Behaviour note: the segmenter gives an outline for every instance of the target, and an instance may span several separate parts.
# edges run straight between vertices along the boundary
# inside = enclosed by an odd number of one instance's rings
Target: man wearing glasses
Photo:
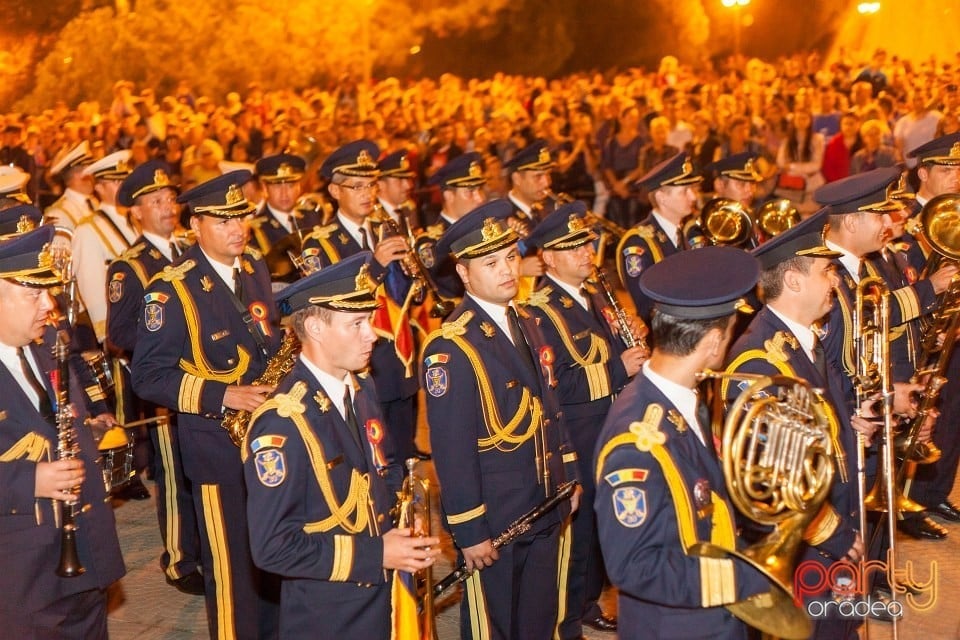
[[[373,233],[370,217],[378,201],[379,157],[380,151],[376,144],[367,140],[358,140],[338,148],[320,166],[320,174],[329,181],[328,192],[338,205],[337,212],[330,224],[319,226],[304,238],[302,255],[307,262],[326,267],[365,250],[374,252],[369,274],[380,284],[376,292],[381,306],[372,319],[373,328],[380,338],[375,345],[371,361],[371,369],[385,422],[396,445],[398,459],[403,460],[417,453],[414,444],[415,424],[415,401],[418,385],[415,372],[413,336],[407,314],[411,280],[403,271],[398,261],[407,254],[407,240],[399,235],[379,240]]]

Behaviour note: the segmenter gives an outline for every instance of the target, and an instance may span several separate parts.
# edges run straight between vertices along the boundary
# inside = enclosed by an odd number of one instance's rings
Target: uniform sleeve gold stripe
[[[702,607],[713,607],[732,603],[736,600],[735,577],[734,566],[732,560],[723,558],[712,558],[700,557],[701,603]]]
[[[915,290],[911,287],[903,287],[893,291],[894,297],[901,309],[901,321],[906,322],[912,320],[920,315],[919,302]]]
[[[729,549],[736,549],[736,542],[734,520],[731,514],[726,501],[718,494],[712,490],[711,495],[713,507],[711,541],[714,544]]]
[[[697,537],[692,506],[689,497],[683,478],[666,449],[661,445],[656,445],[651,449],[651,453],[660,465],[672,497],[681,541],[683,548],[687,549],[697,542]]]
[[[477,507],[468,511],[457,514],[452,514],[447,516],[448,523],[451,525],[457,525],[472,520],[485,514],[486,512],[486,508],[485,504],[482,504]]]
[[[562,458],[562,462],[565,463],[575,462],[578,458],[576,452],[571,452],[563,454]]]
[[[89,398],[92,402],[97,402],[105,400],[105,395],[101,389],[98,385],[91,385],[85,389],[86,392]]]
[[[353,563],[354,549],[354,540],[353,536],[347,535],[334,535],[334,555],[333,566],[330,578],[331,581],[346,581],[349,576]]]
[[[609,376],[605,362],[595,363],[584,367],[587,378],[590,392],[590,401],[595,400],[610,396]]]
[[[192,375],[186,372],[182,377],[179,391],[178,404],[178,410],[185,413],[192,413],[196,414],[200,413],[200,402],[204,381],[203,379]]]
[[[837,513],[829,503],[824,503],[817,515],[804,531],[803,538],[805,542],[812,546],[820,545],[832,536],[839,525],[841,521]]]

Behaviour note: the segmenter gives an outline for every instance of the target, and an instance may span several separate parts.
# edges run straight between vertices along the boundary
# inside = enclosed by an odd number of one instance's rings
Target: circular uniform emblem
[[[712,504],[710,482],[706,479],[702,478],[697,480],[694,487],[694,496],[695,506],[698,511],[704,509]]]

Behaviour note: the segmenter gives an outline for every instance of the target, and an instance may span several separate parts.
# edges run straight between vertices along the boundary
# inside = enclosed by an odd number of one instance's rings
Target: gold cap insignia
[[[42,248],[38,255],[38,267],[44,269],[48,269],[53,267],[55,262],[54,257],[50,250],[50,244],[46,243]]]
[[[551,162],[551,156],[548,148],[545,147],[540,149],[538,159],[538,163],[546,164]]]
[[[365,264],[361,266],[355,280],[355,292],[371,291],[375,290],[377,285],[373,280],[369,273],[369,264]]]
[[[949,155],[949,157],[954,158],[960,158],[960,141],[952,145]]]
[[[357,165],[371,165],[375,163],[373,161],[366,149],[360,151],[357,157]]]
[[[585,227],[583,220],[575,214],[570,214],[568,221],[568,232],[572,233],[583,230]]]
[[[692,163],[687,159],[682,166],[682,172],[681,177],[684,176],[689,175],[693,173],[693,167]]]
[[[22,215],[19,219],[17,223],[17,233],[24,233],[32,230],[36,228],[35,222],[28,216]]]
[[[233,183],[227,190],[225,196],[225,203],[228,205],[233,205],[244,201],[245,199],[239,186]]]
[[[480,178],[483,174],[481,166],[478,162],[472,162],[469,167],[468,173],[469,177],[474,178]]]
[[[496,218],[486,218],[481,231],[482,240],[485,242],[491,241],[497,238],[502,232],[502,227],[499,220]]]
[[[169,185],[170,181],[169,177],[166,172],[161,169],[157,169],[154,174],[153,181],[155,185]]]
[[[122,159],[117,162],[115,170],[117,172],[129,172],[133,170],[129,162]]]
[[[400,159],[399,165],[399,169],[404,171],[408,170],[410,166],[408,158],[405,154]]]
[[[283,163],[279,165],[276,171],[276,177],[289,177],[295,174],[290,164]]]

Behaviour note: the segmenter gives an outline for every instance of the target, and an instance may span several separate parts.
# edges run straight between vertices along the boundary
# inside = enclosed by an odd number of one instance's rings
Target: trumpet
[[[594,266],[594,279],[600,284],[607,302],[613,310],[616,318],[618,331],[620,337],[627,349],[639,346],[645,352],[649,354],[650,350],[648,345],[643,337],[634,336],[630,327],[626,313],[616,296],[602,268]]]
[[[750,564],[771,581],[771,590],[725,606],[734,615],[762,632],[781,638],[808,638],[811,631],[811,624],[804,611],[793,603],[794,562],[805,530],[818,513],[832,486],[834,471],[832,431],[837,427],[835,414],[821,394],[804,380],[785,376],[764,376],[706,371],[699,374],[700,378],[741,381],[751,383],[732,403],[723,427],[721,462],[731,502],[752,521],[775,527],[765,538],[742,552],[703,542],[692,545],[690,555],[714,558],[736,557]]]
[[[420,291],[425,290],[430,293],[433,300],[433,304],[430,310],[430,316],[436,318],[443,318],[450,314],[455,306],[453,301],[443,297],[419,256],[413,248],[413,242],[409,238],[409,232],[405,236],[401,231],[399,225],[380,209],[381,213],[378,218],[378,240],[382,241],[390,237],[399,236],[407,238],[408,243],[407,250],[400,262],[404,272],[414,280],[414,286]],[[419,293],[415,293],[415,297],[419,297]]]
[[[417,458],[410,458],[405,461],[407,471],[395,508],[397,528],[411,528],[415,537],[429,537],[431,533],[431,495],[429,479],[416,475]],[[437,640],[437,631],[435,626],[434,589],[432,567],[428,567],[414,575],[417,599],[419,603],[418,628],[419,636],[408,640]],[[403,579],[402,572],[395,572],[394,580]]]
[[[740,247],[748,249],[755,247],[759,244],[755,232],[753,220],[749,211],[740,201],[720,197],[709,200],[701,211],[696,223],[703,235],[710,244],[717,245]],[[690,230],[685,228],[685,233]]]
[[[756,225],[762,233],[762,239],[766,240],[776,236],[798,224],[802,220],[798,209],[787,199],[777,199],[763,203],[756,213]]]

